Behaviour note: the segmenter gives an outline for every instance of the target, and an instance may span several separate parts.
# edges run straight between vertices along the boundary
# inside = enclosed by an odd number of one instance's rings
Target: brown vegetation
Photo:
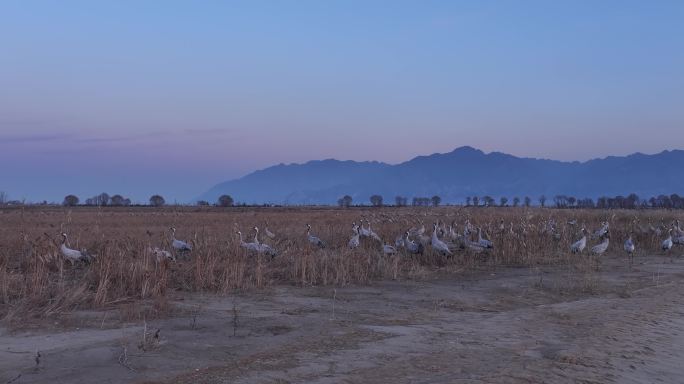
[[[573,255],[568,252],[570,244],[577,239],[582,223],[591,233],[604,219],[611,223],[611,246],[606,255],[621,253],[623,240],[633,231],[638,252],[656,253],[662,237],[652,232],[642,232],[640,227],[670,225],[677,212],[653,211],[556,210],[533,208],[393,208],[377,209],[251,208],[216,209],[207,207],[186,208],[37,208],[0,209],[0,317],[8,321],[34,316],[44,317],[70,310],[120,306],[143,300],[152,301],[151,311],[164,311],[166,296],[173,291],[194,291],[224,294],[278,284],[329,285],[363,284],[375,279],[421,279],[438,270],[457,276],[466,271],[513,266],[528,267],[542,265],[567,266],[568,272],[577,283],[566,289],[592,289],[592,273],[599,261],[588,254]],[[460,232],[467,217],[484,231],[494,243],[494,249],[480,254],[460,250],[450,259],[431,252],[429,246],[424,255],[410,255],[400,252],[394,256],[384,256],[378,243],[369,240],[358,249],[350,250],[345,247],[351,234],[351,223],[362,218],[370,219],[374,229],[384,241],[393,244],[396,237],[408,229],[425,224],[428,229],[433,222],[457,223]],[[240,247],[234,230],[240,229],[251,242],[251,228],[256,225],[276,233],[275,239],[260,238],[278,251],[276,258],[249,253]],[[171,250],[168,228],[177,227],[177,238],[193,243],[192,253],[179,257],[177,262],[157,262],[149,248],[154,247]],[[91,263],[72,266],[60,256],[58,235],[63,232],[68,233],[71,248],[86,249],[97,258]],[[311,224],[313,233],[327,243],[325,250],[309,245],[306,236],[306,223]],[[577,225],[566,224],[577,219]]]

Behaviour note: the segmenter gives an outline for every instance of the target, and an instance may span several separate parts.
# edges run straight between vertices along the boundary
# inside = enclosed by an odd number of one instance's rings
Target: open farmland
[[[344,379],[361,382],[469,382],[615,382],[672,381],[680,371],[675,358],[681,355],[684,304],[682,246],[664,254],[659,246],[679,213],[668,211],[555,210],[532,208],[353,208],[349,209],[283,208],[30,208],[0,209],[0,316],[3,320],[0,336],[0,382],[125,382],[150,380],[168,382],[336,382]],[[483,252],[456,249],[450,258],[434,252],[428,244],[423,255],[384,255],[378,242],[366,238],[356,250],[347,248],[353,223],[369,219],[375,232],[387,243],[411,228],[427,227],[425,234],[430,236],[432,222],[455,223],[461,232],[467,219],[493,242],[494,247]],[[591,256],[588,249],[602,240],[589,238],[585,252],[573,255],[568,249],[579,237],[582,224],[592,233],[605,221],[610,222],[610,246],[604,255]],[[272,231],[276,238],[261,237],[278,252],[275,258],[243,250],[235,233],[239,229],[250,242],[255,226]],[[172,249],[169,227],[177,228],[176,237],[193,244],[193,250],[174,261],[157,261],[148,248]],[[59,253],[62,232],[68,233],[69,246],[96,255],[92,262],[71,265]],[[625,255],[622,244],[631,233],[637,248],[633,262]],[[308,243],[305,224],[328,245],[323,250]]]

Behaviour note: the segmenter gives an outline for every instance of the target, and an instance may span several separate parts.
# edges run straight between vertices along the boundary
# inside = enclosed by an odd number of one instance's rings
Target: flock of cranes
[[[457,251],[466,250],[476,253],[482,253],[494,248],[493,242],[483,236],[483,228],[472,225],[469,219],[465,221],[462,232],[456,231],[457,225],[454,220],[450,225],[438,222],[433,222],[431,234],[427,236],[425,225],[411,228],[395,239],[394,246],[385,241],[372,229],[370,220],[361,219],[359,223],[353,222],[350,237],[347,243],[348,249],[356,249],[364,242],[368,242],[371,248],[375,247],[385,255],[394,255],[403,250],[406,254],[423,254],[428,248],[440,255],[450,257]],[[590,249],[592,255],[603,255],[610,247],[610,225],[608,221],[603,221],[598,229],[590,235],[583,225],[580,230],[581,237],[572,243],[569,250],[574,254],[581,254],[586,248],[589,239],[596,242]],[[176,261],[176,254],[187,254],[193,251],[193,244],[176,238],[176,228],[172,227],[169,230],[171,251],[156,247],[149,247],[148,251],[158,263],[167,260]],[[680,225],[680,220],[675,220],[668,229],[663,225],[657,229],[652,226],[637,228],[644,233],[649,232],[657,235],[663,233],[661,228],[665,227],[667,236],[661,243],[661,251],[670,251],[674,245],[684,245],[684,232]],[[240,247],[250,252],[275,257],[279,252],[273,247],[259,240],[260,229],[253,226],[254,236],[252,242],[246,242],[241,231],[236,230]],[[62,233],[60,251],[63,257],[73,264],[78,261],[90,261],[96,257],[85,250],[69,249],[67,233]],[[311,246],[322,249],[327,247],[327,242],[313,234],[311,224],[306,224],[306,239]],[[637,249],[631,231],[622,248],[632,258]],[[552,234],[555,239],[560,238],[555,221],[549,220],[541,231]],[[276,235],[265,226],[264,234],[271,239],[275,239]],[[570,220],[568,226],[577,226],[577,220]],[[501,219],[500,231],[505,231],[505,224]],[[512,223],[510,232],[513,233]]]
[[[667,231],[668,236],[660,243],[661,250],[667,252],[671,250],[674,245],[684,245],[684,231],[680,225],[680,221],[676,220]],[[599,243],[591,247],[590,252],[596,255],[600,255],[606,252],[610,243],[610,236],[609,223],[605,221],[601,223],[601,227],[593,233],[592,238],[601,240]],[[582,226],[581,231],[582,237],[571,245],[570,249],[572,253],[580,253],[586,248],[587,242],[587,230]],[[636,246],[631,232],[623,245],[624,251],[631,257],[635,254]],[[650,226],[650,228],[638,228],[644,233],[662,234],[662,231],[656,231],[655,227]]]

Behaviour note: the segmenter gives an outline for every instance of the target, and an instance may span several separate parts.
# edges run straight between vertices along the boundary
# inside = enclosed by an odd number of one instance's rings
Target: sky
[[[521,156],[573,160],[684,148],[684,1],[660,1],[294,1],[57,1],[7,0],[0,2],[0,189],[14,199],[59,201],[70,192],[84,199],[102,192],[120,193],[142,203],[157,192],[170,201],[189,201],[215,184],[274,164],[331,158],[399,163],[418,155],[449,151],[464,145]]]

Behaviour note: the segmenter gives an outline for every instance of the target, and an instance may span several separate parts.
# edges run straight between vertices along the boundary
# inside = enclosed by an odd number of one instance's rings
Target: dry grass
[[[88,309],[130,305],[147,299],[154,311],[164,312],[169,291],[198,291],[225,294],[280,284],[327,285],[364,284],[376,279],[422,279],[437,270],[453,273],[506,266],[566,266],[579,285],[591,290],[597,284],[592,273],[598,261],[588,255],[571,255],[568,251],[570,243],[577,239],[580,226],[566,225],[567,220],[576,219],[590,231],[596,230],[603,219],[611,222],[612,243],[607,255],[622,253],[622,243],[630,231],[635,231],[635,240],[641,252],[656,252],[661,239],[653,234],[642,234],[635,228],[634,221],[670,224],[678,213],[665,211],[593,211],[513,208],[386,208],[382,209],[248,208],[217,209],[213,208],[46,208],[31,207],[0,210],[0,317],[7,321],[33,316],[44,317],[76,309]],[[437,220],[448,223],[456,220],[460,231],[466,218],[483,228],[495,245],[492,251],[480,255],[462,251],[448,259],[428,250],[424,255],[414,256],[401,253],[391,257],[383,256],[377,243],[369,241],[356,250],[347,249],[346,244],[351,234],[351,223],[363,217],[372,220],[374,229],[386,241],[393,244],[395,237],[422,221],[431,232],[430,224]],[[234,232],[236,224],[251,240],[251,226],[267,227],[277,235],[276,240],[261,238],[279,251],[277,258],[253,255],[240,248]],[[170,249],[169,226],[178,228],[177,237],[192,243],[195,247],[189,257],[173,262],[157,263],[148,250],[149,246]],[[59,233],[63,231],[69,234],[71,248],[85,249],[98,256],[90,265],[80,264],[72,266],[59,255]],[[311,223],[314,233],[328,243],[328,248],[320,250],[310,246],[306,239],[306,223]],[[557,222],[557,238],[544,230],[551,218]],[[505,222],[505,231],[499,230],[500,220]]]

